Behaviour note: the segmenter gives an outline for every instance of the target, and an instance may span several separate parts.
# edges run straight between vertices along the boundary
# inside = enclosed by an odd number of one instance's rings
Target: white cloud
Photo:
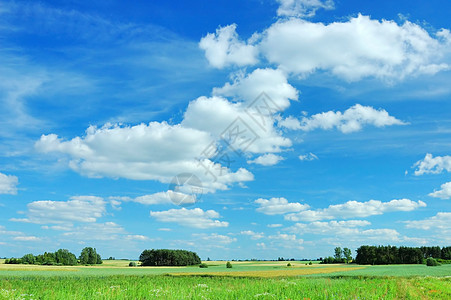
[[[305,248],[301,245],[305,242],[304,241],[303,239],[299,239],[293,234],[288,234],[280,233],[280,232],[276,235],[268,236],[268,239],[271,240],[271,245],[272,247],[276,247],[278,249],[282,248],[293,249],[303,250]]]
[[[106,222],[104,223],[96,223],[75,227],[72,231],[63,233],[62,236],[68,238],[72,240],[83,241],[108,241],[117,240],[122,238],[126,238],[130,240],[131,235],[128,235],[124,228],[118,224],[113,222]]]
[[[206,244],[216,245],[220,244],[221,245],[226,245],[237,241],[237,239],[225,235],[221,235],[216,233],[211,233],[213,234],[192,234],[193,237],[198,239],[203,244],[208,243]]]
[[[106,203],[103,198],[92,196],[75,196],[66,201],[49,201],[51,200],[35,201],[27,204],[27,213],[26,211],[27,218],[21,219],[12,218],[11,221],[16,221],[43,224],[53,223],[54,224],[60,224],[78,222],[86,222],[91,223],[96,222],[96,220],[104,215],[106,211]]]
[[[276,0],[280,5],[277,11],[278,16],[297,17],[313,17],[318,9],[324,9],[329,10],[334,9],[334,0]]]
[[[255,240],[260,239],[264,237],[264,233],[263,232],[259,233],[253,232],[255,231],[247,230],[245,231],[241,231],[240,233],[241,235],[245,235],[250,236],[252,240]]]
[[[388,114],[388,112],[382,109],[377,110],[372,107],[357,104],[343,112],[337,111],[338,112],[331,111],[325,112],[302,118],[301,123],[301,130],[306,131],[311,131],[317,129],[329,130],[335,128],[344,133],[349,133],[361,130],[364,125],[372,125],[377,127],[381,127],[395,125],[407,125],[405,123]]]
[[[206,159],[200,162],[196,159],[213,141],[211,135],[207,132],[185,127],[178,125],[170,125],[165,122],[152,122],[147,125],[143,124],[132,126],[123,126],[107,124],[101,128],[89,127],[86,132],[86,136],[74,138],[68,141],[64,141],[55,134],[43,135],[36,145],[37,150],[45,153],[54,152],[62,153],[70,156],[69,166],[77,172],[90,177],[100,177],[104,176],[116,178],[126,178],[136,180],[157,180],[164,183],[169,183],[175,175],[182,173],[190,173],[195,174],[210,192],[220,189],[227,189],[232,183],[253,180],[253,174],[242,168],[234,172],[227,168]],[[206,172],[206,168],[215,170],[222,175],[214,177]]]
[[[274,112],[270,115],[284,110],[290,106],[290,100],[298,100],[298,90],[288,83],[287,76],[282,70],[268,68],[262,69],[258,68],[251,73],[246,75],[241,72],[238,72],[235,77],[232,84],[226,83],[222,88],[213,88],[213,95],[218,96],[232,97],[237,100],[243,101],[250,105],[261,93],[265,93],[269,99],[267,99],[276,105],[272,107]]]
[[[302,161],[309,161],[318,160],[318,157],[314,154],[310,152],[310,153],[305,154],[303,155],[299,155],[299,159]]]
[[[252,160],[247,161],[247,163],[252,164],[257,164],[265,166],[272,166],[277,164],[284,159],[282,156],[277,155],[269,153],[258,157],[253,160]]]
[[[0,194],[13,194],[13,195],[17,194],[17,191],[18,179],[16,176],[3,174],[4,173],[0,173]]]
[[[441,185],[441,190],[437,190],[432,193],[429,194],[429,196],[444,199],[450,199],[451,197],[451,182],[448,182]]]
[[[210,65],[217,68],[222,68],[234,64],[238,66],[252,65],[257,63],[258,49],[254,46],[240,40],[236,31],[237,24],[233,24],[225,27],[221,27],[216,30],[216,33],[210,33],[201,39],[199,46],[201,49],[205,51],[205,55]]]
[[[375,215],[380,215],[387,212],[402,211],[406,212],[408,211],[412,211],[421,207],[426,207],[426,203],[422,201],[417,202],[407,199],[395,199],[388,202],[383,202],[376,200],[372,200],[365,202],[349,201],[343,204],[331,205],[327,208],[315,210],[307,210],[296,213],[289,214],[285,216],[285,220],[296,221],[316,221],[328,219],[333,219],[360,218]]]
[[[296,232],[302,234],[320,234],[324,235],[337,233],[347,235],[358,232],[358,227],[363,227],[371,225],[371,223],[367,221],[363,220],[350,220],[346,221],[340,221],[320,222],[316,221],[311,223],[297,223],[291,227],[289,227],[289,231]]]
[[[272,198],[268,200],[260,198],[254,201],[255,203],[260,204],[260,207],[256,209],[259,212],[269,215],[283,214],[291,212],[299,212],[308,209],[309,207],[308,205],[299,203],[289,203],[287,199],[283,198]]]
[[[424,159],[419,161],[415,163],[413,167],[417,167],[414,173],[417,176],[425,174],[438,174],[444,171],[451,172],[451,156],[439,156],[433,157],[433,154],[427,153]]]
[[[34,236],[16,236],[18,237],[14,237],[13,240],[18,241],[34,242],[41,241],[42,239],[38,237]]]
[[[267,227],[270,228],[278,228],[284,226],[281,224],[268,224]]]
[[[292,130],[296,130],[301,129],[301,125],[299,120],[292,116],[289,116],[283,119],[279,120],[278,121],[278,126],[281,127]]]
[[[172,222],[184,226],[203,229],[221,227],[228,227],[229,223],[228,222],[216,220],[216,219],[221,217],[217,212],[213,210],[209,210],[205,211],[199,208],[190,209],[183,208],[179,209],[171,209],[167,211],[150,211],[150,216],[156,218],[157,221],[162,222]]]
[[[433,230],[431,229],[439,230],[440,234],[447,235],[451,230],[451,212],[438,212],[435,216],[422,220],[406,221],[406,227],[411,228],[425,230]]]
[[[275,121],[271,113],[263,112],[258,114],[254,110],[252,116],[246,113],[246,106],[243,102],[233,103],[221,97],[214,96],[210,98],[205,97],[201,97],[190,103],[185,113],[182,125],[188,127],[210,132],[219,140],[234,140],[230,143],[237,150],[245,151],[253,153],[263,153],[280,152],[283,148],[292,146],[292,142],[287,138],[283,137],[281,132],[278,132],[274,126]],[[240,132],[239,136],[235,133]]]
[[[114,201],[115,205],[118,206],[122,202],[134,202],[146,205],[169,204],[173,203],[176,204],[191,204],[196,203],[197,199],[197,195],[195,193],[189,194],[184,193],[171,190],[167,190],[169,191],[155,193],[153,194],[145,195],[133,198],[129,197],[109,197],[110,201]]]
[[[408,76],[416,76],[420,74],[432,74],[451,67],[447,64],[440,61],[449,50],[448,40],[441,36],[437,39],[429,35],[427,31],[418,25],[407,21],[400,25],[393,21],[384,20],[380,21],[359,14],[345,22],[336,22],[326,25],[322,23],[314,23],[298,19],[291,19],[276,22],[262,34],[262,40],[259,46],[260,50],[271,63],[275,63],[282,69],[296,74],[307,75],[316,71],[325,71],[333,74],[348,81],[356,81],[366,77],[374,77],[389,80],[401,80]]]

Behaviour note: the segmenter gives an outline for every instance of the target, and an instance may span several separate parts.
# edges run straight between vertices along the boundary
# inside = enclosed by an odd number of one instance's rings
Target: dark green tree
[[[352,253],[350,249],[348,248],[344,248],[343,250],[343,254],[346,260],[346,263],[349,263],[352,259]]]

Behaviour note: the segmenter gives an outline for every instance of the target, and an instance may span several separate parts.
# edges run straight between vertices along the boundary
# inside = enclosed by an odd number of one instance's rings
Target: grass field
[[[210,268],[204,269],[196,267],[128,267],[129,260],[105,261],[104,265],[91,267],[85,266],[63,267],[19,265],[4,265],[0,260],[0,299],[451,299],[451,264],[437,267],[427,267],[422,265],[370,266],[346,265],[306,265],[300,262],[291,262],[292,266],[287,268],[286,262],[233,262],[233,269],[225,269],[225,262],[207,262]]]

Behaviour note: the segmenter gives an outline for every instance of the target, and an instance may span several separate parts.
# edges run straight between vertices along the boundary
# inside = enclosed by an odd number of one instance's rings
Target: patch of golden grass
[[[324,274],[336,272],[342,272],[354,270],[363,269],[367,267],[346,267],[334,266],[336,267],[312,268],[299,268],[272,270],[250,271],[241,271],[219,272],[185,273],[171,273],[171,275],[178,276],[188,275],[199,276],[205,275],[214,276],[246,277],[262,277],[266,278],[273,277],[298,276],[301,275]]]

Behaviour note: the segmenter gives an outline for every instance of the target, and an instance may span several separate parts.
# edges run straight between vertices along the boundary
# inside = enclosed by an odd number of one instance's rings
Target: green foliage
[[[22,263],[25,264],[35,264],[36,260],[36,257],[32,254],[27,254],[22,257]]]
[[[310,265],[314,264],[310,261],[309,264]]]
[[[199,266],[199,268],[208,268],[208,265],[205,263],[201,263]]]
[[[370,264],[374,265],[389,264],[422,264],[424,259],[436,256],[440,256],[444,255],[446,257],[451,249],[450,247],[443,247],[440,251],[440,247],[419,247],[421,248],[410,247],[382,246],[370,246],[366,245],[358,248],[357,250],[356,263],[361,264]],[[442,257],[434,257],[437,258],[444,258]]]
[[[287,267],[291,267],[291,263],[289,263],[288,262]]]
[[[352,253],[350,249],[348,248],[344,248],[343,250],[343,254],[345,258],[347,264],[348,263],[352,260]]]
[[[85,247],[81,252],[79,259],[80,263],[81,264],[85,265],[87,264],[89,265],[102,264],[102,260],[99,254],[97,253],[95,248],[89,247]]]
[[[228,261],[226,264],[226,268],[232,268],[232,264]]]
[[[434,258],[430,257],[428,259],[427,257],[426,264],[428,266],[438,266],[440,265]]]
[[[343,252],[341,248],[340,247],[336,247],[334,250],[335,254],[334,257],[337,261],[341,260]]]
[[[197,265],[201,263],[199,256],[195,252],[183,250],[157,249],[150,250],[144,250],[141,254],[139,259],[143,266],[182,266]]]
[[[134,262],[130,262],[129,265],[129,267],[135,267],[138,265]]]

